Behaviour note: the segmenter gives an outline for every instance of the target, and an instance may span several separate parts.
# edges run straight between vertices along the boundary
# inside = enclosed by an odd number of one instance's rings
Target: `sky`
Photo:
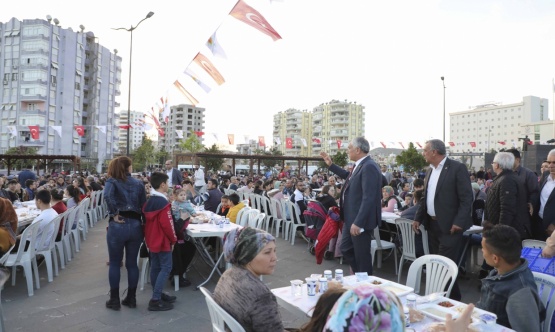
[[[310,110],[333,99],[356,102],[365,106],[365,136],[370,141],[421,142],[431,138],[442,138],[443,98],[444,89],[440,77],[445,77],[446,140],[448,141],[449,113],[466,110],[477,105],[494,102],[506,104],[521,102],[523,96],[533,95],[549,99],[550,118],[553,118],[553,78],[555,74],[555,2],[546,0],[394,0],[390,1],[330,0],[244,0],[247,4],[259,11],[283,38],[277,41],[228,15],[237,0],[133,1],[114,1],[100,0],[77,6],[73,2],[57,0],[47,1],[10,1],[0,13],[0,21],[5,22],[14,17],[18,20],[51,17],[58,18],[62,27],[78,30],[80,23],[93,32],[103,46],[116,50],[123,59],[121,93],[117,100],[121,110],[127,110],[130,33],[111,29],[134,25],[153,10],[154,16],[146,20],[133,32],[132,85],[131,109],[147,112],[163,96],[167,96],[171,105],[188,102],[171,84],[177,79],[187,82],[183,72],[199,51],[209,57],[226,81],[221,87],[207,79],[213,90],[207,94],[193,85],[190,91],[200,101],[197,106],[205,108],[205,145],[215,143],[214,132],[222,142],[233,133],[237,142],[247,135],[252,140],[264,135],[268,145],[272,140],[273,115],[290,108]],[[218,41],[227,54],[227,59],[214,58],[204,43],[217,30]]]

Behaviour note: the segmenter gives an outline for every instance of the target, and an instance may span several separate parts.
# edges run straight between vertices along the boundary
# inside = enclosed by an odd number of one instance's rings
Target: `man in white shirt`
[[[546,162],[544,162],[549,164],[549,175],[545,176],[540,184],[538,220],[541,227],[544,232],[540,238],[542,240],[551,235],[555,229],[555,156],[555,148],[549,152]]]
[[[49,223],[59,214],[55,210],[51,208],[50,204],[51,200],[51,195],[49,191],[44,189],[37,192],[35,197],[35,201],[37,208],[42,212],[33,220],[32,224],[39,223],[38,233],[36,239],[36,244],[35,248],[39,251],[46,250],[49,246],[52,239],[53,235],[56,231],[53,223]]]
[[[200,190],[206,185],[205,179],[205,175],[202,169],[198,164],[194,166],[196,169],[194,173],[194,187],[197,195],[200,194]]]
[[[241,187],[237,189],[237,192],[250,193],[254,192],[253,191],[254,183],[252,180],[247,180],[247,181],[246,185]]]

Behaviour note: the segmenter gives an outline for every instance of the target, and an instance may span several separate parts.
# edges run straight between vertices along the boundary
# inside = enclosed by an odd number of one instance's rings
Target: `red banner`
[[[75,129],[77,133],[80,137],[83,137],[85,135],[85,131],[84,126],[75,126]]]
[[[320,139],[315,137],[316,138],[312,138],[312,142],[317,144],[321,144],[321,140]]]
[[[228,141],[229,145],[234,145],[234,134],[228,134]]]
[[[249,25],[266,34],[271,37],[275,41],[282,38],[281,37],[259,12],[245,3],[243,0],[239,0],[235,6],[230,13],[230,15],[239,20]]]
[[[204,132],[200,131],[194,131],[194,132],[197,137],[202,137],[204,134]]]
[[[477,147],[476,146],[476,142],[469,142],[470,146],[473,148]]]
[[[286,148],[288,149],[292,149],[293,147],[293,142],[292,138],[286,138]]]
[[[264,136],[259,136],[258,138],[258,142],[259,146],[260,146],[264,147],[265,145],[265,141]]]
[[[200,53],[198,53],[195,57],[193,61],[196,63],[208,73],[218,85],[222,85],[225,81],[223,77],[220,73],[211,62],[208,58]]]
[[[452,147],[456,146],[455,145],[455,143],[453,142],[448,142],[448,144]]]
[[[342,141],[340,140],[335,141],[337,142],[337,146],[339,150],[340,149],[342,144]]]
[[[382,148],[386,148],[386,146],[384,142],[380,142],[380,144],[384,147]]]
[[[40,136],[39,131],[39,126],[37,125],[35,126],[28,126],[28,127],[30,131],[31,136],[34,140],[38,140]]]
[[[505,145],[506,145],[506,142],[502,141],[498,141],[498,144]]]

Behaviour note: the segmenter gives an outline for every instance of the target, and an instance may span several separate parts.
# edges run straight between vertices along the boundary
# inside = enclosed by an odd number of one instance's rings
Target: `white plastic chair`
[[[11,246],[8,251],[5,252],[0,259],[0,266],[4,265],[7,260],[8,259],[11,252],[15,246],[15,244]]]
[[[290,222],[288,226],[289,230],[289,236],[291,236],[291,245],[294,245],[295,240],[296,236],[295,236],[298,227],[304,227],[305,223],[302,222],[301,217],[300,209],[297,204],[292,202],[288,200],[286,203],[288,208],[291,212],[291,218],[292,222]]]
[[[243,215],[243,220],[247,219],[246,220],[246,224],[241,226],[246,226],[256,228],[257,219],[260,214],[260,211],[257,209],[251,209],[244,214]]]
[[[47,224],[42,228],[45,230],[51,227],[55,230],[50,238],[43,235],[40,240],[36,242],[36,248],[44,248],[44,250],[36,250],[36,255],[41,255],[44,257],[47,269],[48,282],[52,282],[54,273],[58,277],[58,266],[56,256],[55,240],[58,233],[60,222],[64,214],[60,214],[53,219]],[[46,242],[49,245],[45,248],[44,247]],[[55,268],[53,272],[53,264]]]
[[[288,200],[283,199],[279,201],[281,206],[282,212],[282,219],[284,223],[284,228],[283,235],[285,240],[289,240],[289,231],[290,227],[293,222],[292,217],[291,218],[292,214],[291,211],[289,207]]]
[[[542,249],[546,247],[546,242],[544,241],[529,239],[527,239],[522,241],[522,247],[525,248],[538,248]]]
[[[245,329],[228,313],[216,303],[212,297],[212,295],[207,289],[203,287],[199,287],[199,288],[205,297],[205,300],[211,317],[212,327],[214,332],[224,332],[228,331],[235,332],[245,332]]]
[[[395,222],[400,231],[403,245],[402,246],[402,255],[400,259],[399,265],[398,276],[398,283],[400,283],[402,273],[403,265],[405,261],[414,261],[417,259],[416,254],[415,233],[412,228],[413,221],[408,219],[402,218],[397,218]],[[429,254],[428,240],[428,235],[423,225],[420,225],[419,229],[422,235],[424,254],[427,255]]]
[[[246,206],[239,211],[236,218],[236,224],[244,227],[245,226],[246,226],[248,220],[246,217],[246,213],[251,210],[250,207]]]
[[[141,248],[140,247],[139,252],[137,258],[137,262],[139,269],[140,267],[139,286],[140,290],[143,291],[145,285],[148,281],[150,268],[150,264],[149,257],[140,257]],[[141,247],[146,244],[142,242]]]
[[[257,214],[250,214],[249,217],[248,226],[253,228],[262,229],[262,226],[264,222],[264,220],[266,216],[264,213],[259,213]]]
[[[86,216],[86,220],[88,223],[88,227],[92,228],[97,221],[97,219],[98,215],[95,207],[96,207],[97,202],[100,191],[93,191],[90,196],[89,205],[85,212]]]
[[[15,286],[16,278],[16,266],[22,266],[23,268],[27,283],[28,295],[33,296],[34,295],[33,282],[33,272],[36,283],[36,288],[40,290],[40,282],[38,274],[38,270],[35,253],[35,244],[38,231],[40,225],[39,222],[32,224],[25,229],[21,235],[18,249],[16,253],[10,253],[4,265],[8,267],[12,266],[12,286]],[[26,245],[27,241],[30,244]]]
[[[282,222],[283,222],[283,218],[280,218],[282,207],[281,208],[281,203],[277,200],[273,198],[270,198],[270,211],[271,217],[273,220],[273,226],[275,229],[275,237],[278,238]],[[280,212],[279,216],[278,214],[278,208]]]
[[[68,232],[67,225],[67,221],[71,213],[74,213],[75,207],[74,207],[67,210],[63,213],[63,217],[60,221],[60,225],[63,221],[61,236],[60,240],[55,242],[55,253],[56,251],[60,260],[60,265],[61,269],[65,269],[65,265],[68,261],[67,260],[67,256],[65,253],[64,236],[67,236]],[[56,255],[54,257],[57,261]],[[54,265],[57,266],[57,263]]]
[[[67,216],[65,219],[64,224],[65,229],[62,238],[66,264],[67,263],[70,262],[74,256],[74,251],[73,253],[71,242],[73,225],[77,223],[78,221],[79,206],[75,206]]]
[[[396,245],[392,242],[380,239],[379,227],[375,227],[373,232],[374,238],[371,242],[371,255],[373,260],[377,258],[377,267],[381,269],[382,261],[382,250],[393,250],[394,255],[395,271],[396,275],[398,270],[397,263],[397,252]],[[376,252],[379,253],[378,254],[376,258]]]
[[[532,272],[536,283],[537,287],[538,294],[543,304],[546,309],[546,317],[543,323],[542,327],[542,331],[546,332],[550,330],[552,320],[555,309],[555,301],[553,297],[555,293],[555,276],[537,272]]]
[[[86,239],[85,230],[84,230],[86,226],[85,213],[88,206],[89,198],[85,198],[76,208],[77,210],[74,222],[75,228],[71,227],[69,231],[72,239],[73,239],[74,249],[73,249],[75,253],[80,252],[80,231],[83,235],[84,239]]]
[[[419,293],[421,276],[422,272],[422,267],[426,265],[426,284],[425,295],[437,292],[443,292],[446,288],[447,284],[451,279],[447,292],[446,297],[449,297],[451,291],[458,274],[458,269],[457,264],[450,259],[446,257],[438,255],[427,255],[417,258],[411,265],[408,272],[406,285],[414,288],[415,293]]]
[[[272,203],[271,203],[269,198],[261,195],[257,195],[259,196],[260,207],[261,205],[260,211],[264,213],[265,214],[265,218],[262,223],[261,228],[264,227],[265,231],[268,232],[270,224],[270,220],[273,219],[272,210]]]

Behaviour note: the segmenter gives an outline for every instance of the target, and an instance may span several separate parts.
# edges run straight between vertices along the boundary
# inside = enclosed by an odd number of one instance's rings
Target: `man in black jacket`
[[[514,158],[513,154],[506,152],[499,152],[496,155],[492,164],[493,170],[497,175],[494,180],[492,185],[488,191],[486,202],[486,220],[493,225],[500,224],[511,226],[517,230],[522,240],[530,237],[531,232],[531,228],[524,186],[519,180],[516,173],[513,172]]]

